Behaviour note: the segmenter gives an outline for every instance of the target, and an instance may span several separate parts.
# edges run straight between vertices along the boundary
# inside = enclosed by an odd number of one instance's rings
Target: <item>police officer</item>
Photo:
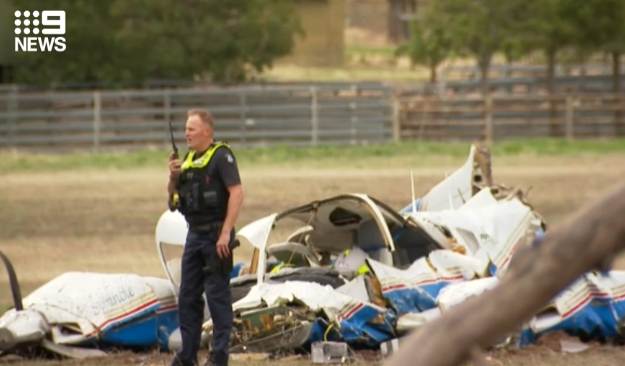
[[[211,353],[205,366],[228,366],[229,343],[233,322],[233,314],[231,302],[230,273],[233,263],[233,258],[228,246],[234,239],[234,227],[243,199],[243,192],[237,164],[233,153],[227,143],[213,141],[213,118],[208,110],[189,110],[187,117],[185,135],[189,149],[182,161],[170,154],[169,163],[170,179],[168,185],[168,191],[170,195],[177,198],[176,207],[185,217],[189,228],[181,263],[181,282],[179,294],[179,319],[182,341],[182,349],[176,353],[171,365],[178,366],[197,365],[197,355],[199,347],[203,320],[203,307],[202,292],[205,291],[207,303],[213,322],[213,335]]]

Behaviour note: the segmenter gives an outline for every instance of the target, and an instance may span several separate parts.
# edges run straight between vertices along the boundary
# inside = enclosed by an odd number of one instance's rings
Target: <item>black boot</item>
[[[204,364],[203,366],[228,366],[228,360],[227,360],[224,362],[216,362],[214,358],[212,352],[211,354],[210,352],[207,360]]]
[[[198,363],[196,362],[189,363],[185,363],[179,358],[177,353],[176,353],[173,358],[170,364],[170,366],[198,366]]]

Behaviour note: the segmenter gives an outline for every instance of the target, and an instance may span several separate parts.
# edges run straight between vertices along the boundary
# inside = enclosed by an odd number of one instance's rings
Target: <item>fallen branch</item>
[[[529,319],[560,292],[585,273],[593,269],[604,268],[619,251],[625,248],[625,181],[621,183],[618,187],[588,207],[580,210],[572,217],[552,231],[538,244],[517,252],[513,261],[497,287],[477,297],[468,300],[444,313],[439,319],[427,324],[408,337],[400,350],[386,362],[384,366],[457,366],[469,360],[476,351],[493,345]]]

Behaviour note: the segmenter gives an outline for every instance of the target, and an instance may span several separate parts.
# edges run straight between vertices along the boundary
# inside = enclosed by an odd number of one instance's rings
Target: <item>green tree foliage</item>
[[[609,53],[612,59],[613,93],[619,93],[621,89],[621,59],[625,49],[625,0],[596,0],[580,3],[574,0],[562,0],[565,7],[571,15],[569,21],[579,27],[579,46],[592,52],[600,51]],[[616,110],[614,114],[614,126],[616,135],[621,136],[625,135],[625,124],[622,111]]]
[[[66,32],[67,50],[62,53],[20,53],[16,76],[18,83],[91,82],[141,82],[151,79],[191,79],[203,77],[217,81],[241,81],[247,78],[250,70],[260,71],[271,66],[275,59],[291,52],[296,35],[303,35],[300,21],[296,14],[293,1],[289,0],[118,0],[95,1],[91,0],[31,0],[29,10],[64,9],[67,15]],[[19,0],[12,0],[16,9]]]
[[[620,91],[620,60],[623,53],[625,53],[625,1],[621,0],[595,0],[587,2],[581,2],[574,0],[562,0],[567,11],[570,17],[568,21],[577,26],[579,30],[578,41],[578,47],[586,49],[592,52],[601,51],[610,53],[612,57],[612,64],[614,80],[614,92]]]
[[[525,0],[525,6],[532,15],[525,21],[523,31],[516,36],[523,40],[527,50],[532,51],[541,51],[544,55],[547,61],[548,77],[548,88],[550,93],[554,92],[554,86],[555,68],[557,61],[557,57],[559,52],[569,47],[574,47],[579,44],[579,29],[578,25],[571,21],[575,10],[565,6],[565,0]]]
[[[475,58],[480,71],[482,83],[482,91],[486,93],[488,73],[493,55],[508,46],[510,57],[513,57],[516,45],[511,42],[511,34],[515,29],[518,18],[517,8],[524,0],[437,0],[431,2],[432,11],[437,14],[441,23],[446,25],[452,41],[452,48],[458,55],[469,55]]]
[[[418,19],[412,20],[409,25],[410,27],[410,36],[408,42],[399,46],[396,52],[396,56],[407,55],[410,59],[413,65],[418,64],[427,66],[430,71],[430,82],[435,83],[437,80],[437,67],[450,56],[452,47],[452,39],[448,27],[437,14],[433,6],[426,6],[420,10]]]

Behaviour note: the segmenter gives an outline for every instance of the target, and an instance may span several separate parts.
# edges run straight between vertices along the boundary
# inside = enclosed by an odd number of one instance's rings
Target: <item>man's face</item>
[[[212,130],[210,126],[202,121],[198,116],[193,115],[188,118],[186,124],[185,133],[185,137],[189,148],[195,150],[203,148],[210,140],[212,136]]]

